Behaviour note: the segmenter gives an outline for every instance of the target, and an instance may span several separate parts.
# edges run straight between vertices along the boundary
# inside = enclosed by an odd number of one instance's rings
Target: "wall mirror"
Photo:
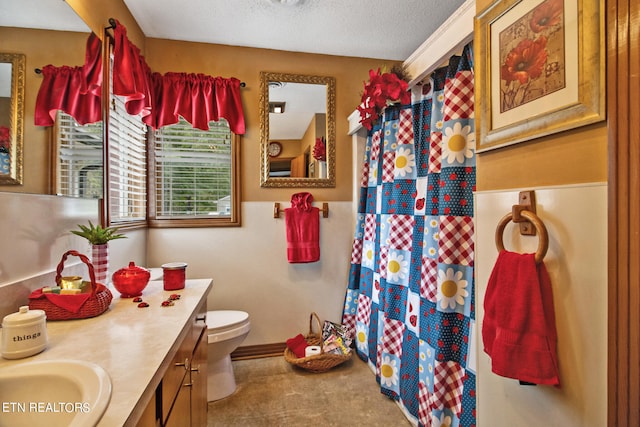
[[[316,187],[335,187],[335,78],[319,76],[261,72],[260,77],[260,106],[261,164],[261,187]]]
[[[22,184],[23,176],[23,138],[25,67],[25,54],[14,54],[0,53],[0,184],[4,185],[11,184]]]
[[[15,137],[22,138],[30,147],[23,158],[17,154],[15,159],[23,162],[15,165],[22,168],[22,186],[9,186],[14,177],[0,173],[0,185],[2,190],[44,194],[54,194],[79,197],[96,197],[91,191],[84,191],[85,183],[94,183],[95,169],[78,170],[76,159],[82,157],[84,162],[89,152],[101,162],[103,153],[96,148],[96,135],[86,132],[69,121],[64,122],[57,120],[54,127],[38,127],[34,125],[33,112],[36,97],[43,79],[35,70],[50,64],[57,66],[78,66],[84,63],[86,40],[90,33],[89,27],[67,2],[61,1],[38,2],[38,14],[33,11],[33,2],[19,1],[15,2],[4,2],[0,16],[0,52],[20,52],[26,60],[26,67],[21,74],[24,87],[24,102],[22,110],[26,120],[17,126],[20,133],[16,133]],[[0,126],[4,126],[5,110],[0,106]],[[90,145],[74,142],[80,138],[91,143],[91,149],[79,150]],[[6,60],[4,55],[0,61],[0,66],[5,66]],[[73,139],[65,137],[72,132]],[[19,139],[14,148],[20,148]]]

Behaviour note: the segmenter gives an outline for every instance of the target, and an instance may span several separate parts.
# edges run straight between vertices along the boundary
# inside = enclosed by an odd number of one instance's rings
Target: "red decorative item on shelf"
[[[177,290],[185,288],[186,270],[187,264],[183,262],[173,262],[173,263],[162,264],[163,272],[163,284],[164,290]]]
[[[131,261],[128,267],[120,269],[113,274],[112,281],[115,288],[120,293],[122,298],[130,298],[142,295],[142,292],[149,282],[150,276],[149,270],[135,265],[134,261]]]
[[[74,250],[70,250],[65,253],[57,267],[56,274],[55,283],[59,286],[61,282],[62,274],[67,257],[71,255],[79,257],[83,263],[87,266],[90,279],[90,292],[73,295],[61,295],[53,293],[44,293],[44,288],[37,289],[29,295],[29,308],[33,310],[38,309],[46,311],[47,320],[62,320],[81,319],[93,317],[100,315],[108,309],[112,300],[112,295],[109,289],[101,283],[96,283],[96,277],[93,266],[86,256]]]

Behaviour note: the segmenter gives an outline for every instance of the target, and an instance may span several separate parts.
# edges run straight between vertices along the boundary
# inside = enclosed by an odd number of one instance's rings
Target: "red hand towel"
[[[543,263],[535,264],[534,254],[521,254],[505,251],[501,251],[490,277],[484,301],[484,316],[482,330],[484,350],[491,358],[493,372],[501,376],[531,383],[560,386],[557,353],[557,338],[552,290],[548,273]]]
[[[78,313],[86,301],[91,297],[92,293],[84,293],[73,295],[63,295],[52,293],[43,293],[42,288],[34,290],[29,296],[29,299],[35,299],[46,298],[48,301],[57,306],[73,313]],[[97,284],[96,293],[102,291],[105,285]]]
[[[286,342],[287,347],[295,354],[297,358],[301,358],[305,357],[305,351],[308,344],[302,334],[298,334],[296,337],[288,339]]]
[[[293,263],[306,263],[315,262],[320,259],[319,232],[319,209],[310,205],[314,197],[309,193],[304,192],[293,194],[291,201],[291,208],[285,209],[285,221],[287,244],[287,254],[288,262]]]

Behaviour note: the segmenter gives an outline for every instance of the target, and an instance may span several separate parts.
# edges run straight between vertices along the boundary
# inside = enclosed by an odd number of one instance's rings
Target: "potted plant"
[[[71,230],[71,233],[87,239],[91,245],[92,251],[92,264],[94,268],[96,281],[103,284],[108,280],[109,259],[108,242],[117,239],[126,238],[127,236],[118,233],[119,229],[116,227],[103,227],[99,224],[94,226],[89,220],[89,226],[78,224],[79,230]]]

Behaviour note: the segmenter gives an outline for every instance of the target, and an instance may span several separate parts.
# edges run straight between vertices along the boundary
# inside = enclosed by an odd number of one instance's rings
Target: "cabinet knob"
[[[179,362],[175,363],[175,366],[178,367],[184,367],[188,372],[189,368],[189,359],[187,358],[185,358],[185,361],[181,363],[182,362]]]
[[[201,322],[206,323],[206,314],[204,313],[196,316],[196,322]]]
[[[192,364],[191,371],[192,372],[199,372],[199,365],[198,365],[194,368]]]

